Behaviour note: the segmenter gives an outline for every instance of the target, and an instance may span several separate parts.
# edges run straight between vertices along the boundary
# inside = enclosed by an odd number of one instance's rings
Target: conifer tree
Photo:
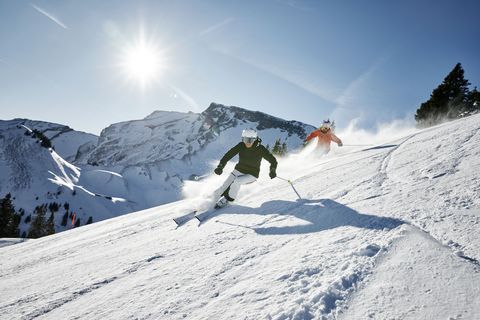
[[[61,225],[61,226],[66,227],[67,225],[69,212],[67,211],[66,211],[62,218]]]
[[[0,199],[0,237],[19,237],[20,233],[19,228],[20,221],[21,219],[20,215],[16,213],[11,198],[11,194],[7,194],[5,198]]]
[[[275,155],[279,155],[281,151],[281,144],[280,139],[278,139],[276,140],[271,152]]]
[[[32,132],[33,132],[33,136],[41,141],[41,146],[45,148],[52,148],[52,145],[50,139],[37,129],[33,129]]]
[[[47,221],[45,231],[46,234],[44,235],[48,235],[55,234],[54,214],[53,212],[52,212],[50,215],[49,219]]]
[[[51,213],[54,213],[58,211],[59,209],[59,204],[55,203],[57,202],[53,202],[49,204],[48,208]]]
[[[281,155],[284,156],[287,154],[287,147],[286,142],[283,142],[281,148]]]
[[[47,223],[45,217],[47,210],[46,205],[42,205],[36,207],[34,212],[35,216],[32,221],[30,227],[28,234],[29,239],[30,238],[39,238],[46,235],[46,225]]]
[[[467,99],[468,103],[468,111],[471,112],[476,111],[480,111],[480,93],[477,89],[477,87],[474,87],[474,88],[469,94]]]
[[[467,109],[469,92],[468,88],[469,82],[464,77],[464,71],[460,63],[458,63],[448,75],[447,75],[443,81],[432,93],[429,100],[421,104],[416,113],[415,118],[418,124],[424,126],[434,125],[440,122],[444,119],[450,119],[457,118],[461,112]]]
[[[0,237],[6,237],[6,227],[11,219],[12,207],[10,199],[11,195],[7,193],[6,197],[0,200]]]
[[[273,155],[282,156],[286,155],[287,151],[287,146],[285,142],[281,143],[281,139],[280,138],[276,140],[274,146],[271,151]]]

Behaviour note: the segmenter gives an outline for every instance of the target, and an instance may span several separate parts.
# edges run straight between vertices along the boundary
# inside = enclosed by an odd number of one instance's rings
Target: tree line
[[[450,120],[459,118],[480,112],[480,93],[475,86],[470,92],[469,87],[470,83],[464,76],[464,70],[459,62],[457,63],[450,73],[446,76],[441,84],[432,91],[429,100],[423,102],[417,110],[415,116],[415,120],[420,127],[425,127],[434,125],[442,122],[446,120]]]
[[[55,149],[52,144],[51,140],[44,134],[38,130],[37,129],[33,129],[30,133],[30,131],[25,131],[25,135],[27,136],[31,136],[32,138],[37,139],[37,142],[40,141],[41,146],[48,149],[51,148]]]
[[[275,141],[274,145],[271,150],[270,149],[270,147],[267,143],[266,147],[267,149],[272,152],[272,154],[279,156],[285,156],[287,153],[288,152],[286,142],[284,142],[282,143],[280,138],[279,138]]]
[[[0,200],[0,238],[16,238],[20,237],[25,238],[39,238],[45,236],[50,235],[55,233],[55,214],[62,208],[61,204],[54,202],[47,204],[43,204],[35,207],[33,213],[25,217],[24,222],[26,224],[30,224],[28,232],[25,231],[20,235],[20,225],[25,214],[25,210],[21,209],[17,212],[14,207],[11,194],[10,193]],[[65,202],[63,206],[65,212],[62,218],[60,225],[66,228],[70,221],[73,228],[81,226],[81,219],[76,217],[75,212],[70,211],[69,203]],[[85,224],[89,224],[93,222],[93,218],[91,215]],[[49,211],[50,215],[47,217]]]

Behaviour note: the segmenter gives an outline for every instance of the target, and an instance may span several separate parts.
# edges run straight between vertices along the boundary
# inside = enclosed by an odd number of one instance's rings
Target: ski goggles
[[[249,144],[253,143],[256,139],[257,138],[251,137],[242,137],[242,141],[247,144]]]
[[[327,127],[323,127],[319,129],[321,130],[319,131],[323,131],[321,132],[325,133],[329,131],[331,129]]]

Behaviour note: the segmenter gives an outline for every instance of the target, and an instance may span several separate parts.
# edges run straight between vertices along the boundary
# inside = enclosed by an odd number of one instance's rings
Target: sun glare
[[[143,89],[145,89],[155,81],[159,79],[166,66],[164,60],[162,53],[154,43],[148,43],[142,35],[136,43],[129,45],[123,50],[121,66],[128,80],[137,83]]]

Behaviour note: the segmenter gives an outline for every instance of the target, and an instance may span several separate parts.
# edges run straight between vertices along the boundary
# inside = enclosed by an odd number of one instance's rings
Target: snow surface
[[[195,219],[177,228],[171,219],[204,203],[198,196],[222,181],[226,175],[190,183],[184,192],[191,198],[78,228],[50,236],[0,248],[0,319],[324,319],[480,319],[480,178],[480,115],[470,117],[409,134],[381,145],[360,149],[333,148],[332,154],[318,158],[308,147],[303,153],[279,160],[278,175],[291,180],[301,200],[288,182],[278,179],[270,180],[263,169],[259,181],[240,190],[238,202],[209,214],[209,218],[200,225]]]

